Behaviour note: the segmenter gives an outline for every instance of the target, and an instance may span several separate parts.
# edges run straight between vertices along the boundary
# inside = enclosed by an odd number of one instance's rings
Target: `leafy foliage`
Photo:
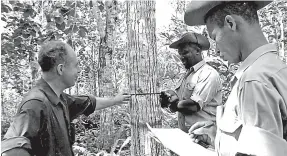
[[[77,53],[80,61],[79,65],[82,70],[75,86],[65,92],[72,94],[91,94],[99,96],[112,96],[121,91],[128,91],[127,70],[129,66],[127,59],[127,10],[125,2],[116,0],[106,1],[101,0],[51,1],[33,1],[3,0],[1,4],[1,24],[4,28],[1,32],[1,92],[2,112],[1,121],[2,127],[1,136],[3,137],[23,96],[34,84],[41,75],[37,59],[37,55],[40,45],[50,40],[63,40],[72,46]],[[82,116],[73,121],[77,128],[76,142],[74,146],[74,150],[76,155],[119,155],[130,155],[130,145],[131,135],[129,106],[116,106],[93,114],[88,117]],[[189,2],[179,0],[168,2],[175,9],[170,24],[156,29],[157,58],[158,72],[157,87],[161,90],[173,88],[180,77],[185,72],[176,51],[167,47],[185,31],[191,31],[207,35],[205,27],[187,27],[182,20],[185,6]],[[279,0],[272,3],[259,12],[260,22],[263,30],[270,42],[278,43],[279,55],[286,62],[286,50],[287,46],[286,39],[287,34],[286,25],[286,13],[287,3],[283,0]],[[214,42],[212,48],[204,53],[205,58],[220,73],[223,84],[222,91],[224,102],[231,91],[229,82],[239,65],[228,66],[216,55]],[[171,114],[163,110],[163,127],[177,127],[177,120],[175,114]],[[146,44],[146,40],[141,42]]]

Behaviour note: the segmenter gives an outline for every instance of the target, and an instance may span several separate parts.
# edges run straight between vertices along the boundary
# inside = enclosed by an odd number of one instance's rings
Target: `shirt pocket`
[[[190,99],[191,95],[192,96],[195,86],[196,85],[190,82],[187,82],[184,87],[183,94],[183,99]]]
[[[219,121],[217,120],[218,129],[216,142],[215,143],[219,153],[221,153],[218,155],[225,156],[235,155],[237,146],[237,141],[241,132],[242,127],[242,123],[235,118],[233,117],[236,117],[229,114],[227,116],[225,113]]]
[[[224,112],[220,118],[220,115],[218,111],[217,114],[217,122],[219,130],[220,130],[225,133],[232,135],[238,132],[235,132],[241,127],[243,123],[242,122],[239,118],[240,117],[236,115],[235,111],[227,110],[226,111],[226,107],[224,111]]]
[[[181,86],[183,82],[183,79],[185,78],[181,77],[175,86],[175,90],[179,90],[179,89]]]

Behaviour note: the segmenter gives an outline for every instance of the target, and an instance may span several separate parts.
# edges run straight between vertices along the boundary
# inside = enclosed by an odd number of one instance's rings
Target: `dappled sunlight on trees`
[[[157,19],[155,15],[157,9],[165,9],[156,6],[156,1],[143,1],[130,2],[119,0],[113,0],[109,1],[99,0],[50,1],[46,0],[41,1],[33,0],[28,1],[18,0],[1,0],[1,6],[1,58],[1,106],[2,110],[1,123],[2,128],[1,137],[5,134],[20,103],[23,97],[41,76],[40,68],[37,62],[37,54],[41,44],[50,40],[62,40],[71,45],[78,55],[81,70],[76,85],[64,92],[72,94],[90,94],[101,97],[112,96],[119,92],[139,93],[144,92],[157,92],[168,89],[172,89],[185,71],[176,51],[168,47],[174,40],[179,38],[186,30],[208,35],[204,26],[190,27],[184,24],[183,19],[184,9],[189,1],[174,0],[165,2],[173,8],[170,21],[167,25],[156,27]],[[87,117],[81,116],[73,121],[76,126],[76,142],[73,147],[76,155],[128,155],[148,153],[156,151],[162,155],[172,155],[170,152],[154,142],[142,142],[148,139],[143,136],[146,131],[142,124],[149,122],[156,127],[177,127],[177,116],[159,107],[157,94],[132,98],[130,105],[117,106],[96,112]],[[277,44],[280,58],[287,63],[287,20],[286,16],[287,2],[283,0],[278,0],[259,11],[260,23],[268,41]],[[239,65],[228,65],[217,56],[214,42],[209,38],[212,43],[211,49],[203,53],[204,59],[219,72],[223,83],[223,101],[225,102],[231,90],[229,82]],[[141,146],[145,145],[153,147],[149,152]],[[142,137],[132,137],[138,135]],[[135,139],[140,139],[137,143]]]

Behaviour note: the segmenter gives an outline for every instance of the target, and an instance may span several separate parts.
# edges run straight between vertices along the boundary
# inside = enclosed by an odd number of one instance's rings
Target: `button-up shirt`
[[[21,104],[19,105],[17,113],[6,134],[2,142],[1,153],[16,148],[23,148],[33,155],[42,156],[73,156],[72,145],[73,142],[72,137],[72,133],[71,120],[82,114],[88,115],[95,111],[96,105],[96,99],[91,96],[73,96],[63,93],[58,97],[46,81],[41,78],[36,85],[24,98]]]
[[[214,68],[209,65],[203,60],[192,67],[194,72],[189,73],[181,79],[178,86],[176,90],[180,100],[189,99],[189,98],[197,102],[200,106],[200,110],[192,115],[185,115],[186,122],[191,125],[199,121],[215,121],[216,111],[216,107],[222,104],[222,100],[221,87],[222,85],[219,74]]]
[[[276,46],[272,44],[266,44],[254,50],[242,63],[235,75],[235,82],[224,108],[217,108],[223,111],[218,111],[217,120],[218,131],[217,133],[215,145],[219,155],[234,155],[239,151],[257,155],[282,155],[284,149],[286,153],[287,147],[286,140],[283,139],[283,135],[286,139],[287,125],[286,126],[287,115],[287,66],[278,58]]]

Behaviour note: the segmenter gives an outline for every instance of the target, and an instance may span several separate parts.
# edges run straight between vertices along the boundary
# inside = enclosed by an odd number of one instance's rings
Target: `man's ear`
[[[60,75],[64,74],[63,73],[64,68],[63,70],[64,66],[63,64],[58,64],[57,66],[57,70],[56,68],[58,74]]]
[[[231,30],[235,31],[237,26],[235,20],[231,15],[227,15],[225,18],[224,23],[224,25],[231,29]]]

